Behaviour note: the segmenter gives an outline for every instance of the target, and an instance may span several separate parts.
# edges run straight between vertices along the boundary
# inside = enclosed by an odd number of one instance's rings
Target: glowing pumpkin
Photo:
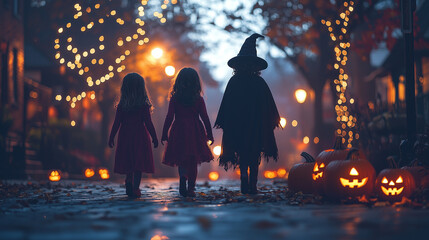
[[[403,169],[408,171],[413,175],[415,182],[416,186],[418,189],[421,185],[422,179],[427,175],[429,175],[429,170],[422,166],[418,166],[417,163],[417,161],[413,161],[410,166],[405,166],[400,169]]]
[[[51,171],[51,172],[49,176],[49,180],[52,181],[60,181],[61,177],[60,171],[56,170],[55,170]]]
[[[99,170],[99,174],[102,180],[103,179],[109,179],[110,177],[109,171],[106,169],[102,169],[104,168],[100,169]]]
[[[273,179],[277,177],[277,171],[273,171],[267,170],[268,171],[264,171],[264,177],[268,179]]]
[[[94,176],[95,175],[95,171],[93,169],[87,168],[85,171],[85,177],[90,178]]]
[[[211,181],[217,181],[219,178],[219,173],[214,171],[212,172],[210,172],[208,176]]]
[[[296,164],[289,170],[288,185],[289,189],[294,192],[312,193],[313,191],[313,180],[312,176],[315,163],[314,158],[309,154],[305,152],[302,152],[301,155],[304,159],[304,162]]]
[[[391,157],[390,161],[393,168],[387,169],[382,170],[379,174],[376,181],[376,189],[378,196],[380,200],[389,201],[401,201],[403,197],[409,197],[413,192],[415,188],[415,181],[413,176],[408,170],[404,169],[397,169],[397,165],[395,161]]]
[[[341,136],[337,136],[334,145],[332,149],[328,149],[323,151],[316,157],[312,175],[313,183],[313,190],[317,193],[322,194],[324,190],[324,172],[326,167],[331,161],[343,159],[347,159],[348,154],[351,149],[344,148]]]
[[[373,190],[375,177],[376,175],[375,170],[371,163],[364,158],[359,156],[359,150],[354,149],[349,152],[346,160],[336,160],[329,163],[325,170],[325,184],[324,189],[327,197],[333,199],[338,199],[351,198],[370,194]]]

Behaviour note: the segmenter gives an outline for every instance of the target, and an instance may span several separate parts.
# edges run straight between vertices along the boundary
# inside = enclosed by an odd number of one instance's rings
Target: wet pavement
[[[256,196],[244,196],[239,193],[239,182],[236,180],[212,182],[199,182],[196,198],[183,198],[178,195],[178,184],[176,179],[146,180],[142,180],[142,199],[128,199],[125,194],[124,186],[115,182],[95,181],[62,181],[58,183],[47,183],[6,181],[0,184],[0,239],[104,239],[150,239],[154,240],[177,239],[352,239],[429,239],[429,209],[392,206],[381,204],[369,206],[364,204],[336,204],[323,202],[312,196],[303,195],[291,198],[287,195],[285,182],[260,182],[261,193]]]

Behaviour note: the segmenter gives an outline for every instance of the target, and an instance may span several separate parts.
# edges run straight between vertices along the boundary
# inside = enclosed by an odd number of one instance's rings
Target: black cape
[[[229,80],[222,101],[214,127],[223,129],[222,146],[222,152],[219,158],[219,164],[226,169],[240,165],[240,163],[250,164],[252,163],[242,161],[253,161],[257,160],[259,165],[261,158],[261,152],[267,161],[271,158],[277,161],[278,155],[278,151],[274,134],[274,129],[279,126],[280,118],[277,108],[270,90],[264,79],[258,75],[238,73]]]

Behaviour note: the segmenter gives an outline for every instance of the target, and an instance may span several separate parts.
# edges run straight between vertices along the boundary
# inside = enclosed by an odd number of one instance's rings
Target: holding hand
[[[154,146],[154,148],[157,148],[158,146],[158,139],[154,139],[152,142]]]
[[[208,140],[210,141],[210,146],[214,144],[214,140],[213,136],[208,136]]]
[[[161,139],[161,144],[164,145],[164,142],[168,142],[168,137],[167,136],[163,136]]]
[[[114,146],[114,139],[109,139],[108,146],[111,148],[115,147]]]

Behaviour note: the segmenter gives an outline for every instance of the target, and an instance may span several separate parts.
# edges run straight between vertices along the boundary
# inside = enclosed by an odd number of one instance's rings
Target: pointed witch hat
[[[265,37],[259,34],[255,33],[246,39],[241,48],[237,56],[232,58],[228,61],[228,66],[235,69],[240,65],[246,64],[250,64],[254,66],[256,72],[267,68],[268,67],[268,63],[263,59],[259,57],[257,57],[256,44],[256,39],[260,37],[263,38]]]

